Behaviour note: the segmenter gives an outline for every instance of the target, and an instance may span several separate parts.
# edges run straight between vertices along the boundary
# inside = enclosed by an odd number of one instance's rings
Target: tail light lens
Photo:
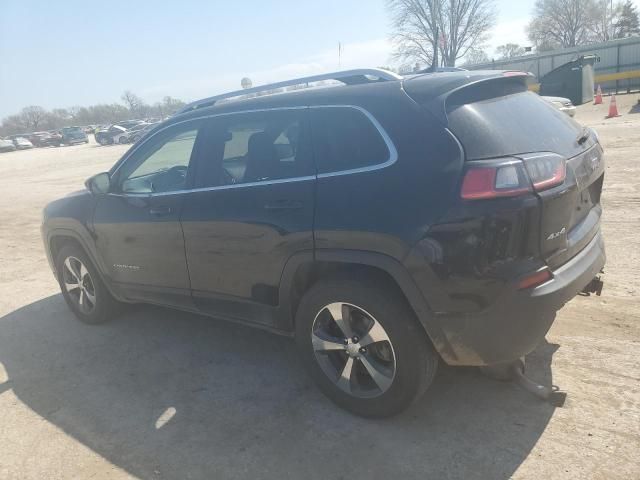
[[[488,161],[471,162],[466,171],[462,182],[461,197],[466,200],[475,200],[517,196],[534,191],[541,191],[563,183],[566,175],[566,162],[564,158],[555,154],[537,154],[525,156],[521,159],[512,158]]]
[[[524,164],[531,180],[533,187],[536,191],[541,191],[558,185],[564,182],[566,175],[566,160],[557,154],[544,154],[530,155],[523,158]]]
[[[515,196],[531,191],[530,183],[521,161],[513,159],[509,161],[497,163],[493,162],[479,162],[470,167],[466,172],[463,180],[461,192],[461,197],[467,200],[488,199],[493,198]]]

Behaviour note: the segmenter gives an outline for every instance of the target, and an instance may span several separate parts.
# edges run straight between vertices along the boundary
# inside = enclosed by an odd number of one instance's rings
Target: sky
[[[100,2],[69,0],[0,0],[0,118],[19,111],[23,106],[36,105],[51,108],[119,102],[123,90],[131,90],[150,104],[168,95],[188,101],[240,88],[240,78],[247,76],[257,85],[313,74],[351,68],[387,65],[391,63],[390,24],[384,0],[323,0],[315,2],[295,0],[179,0],[112,0]],[[491,57],[496,46],[507,42],[527,45],[525,26],[531,13],[533,0],[495,0],[498,16],[486,49]],[[343,45],[342,62],[338,64],[338,42]]]

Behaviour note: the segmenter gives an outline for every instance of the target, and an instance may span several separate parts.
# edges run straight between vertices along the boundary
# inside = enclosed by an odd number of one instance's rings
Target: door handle
[[[171,207],[167,206],[159,206],[155,207],[151,207],[149,211],[150,214],[154,216],[164,216],[168,215],[172,212]]]
[[[299,201],[287,200],[280,200],[272,203],[266,204],[264,205],[264,209],[269,210],[285,210],[300,209],[303,207],[303,203]]]

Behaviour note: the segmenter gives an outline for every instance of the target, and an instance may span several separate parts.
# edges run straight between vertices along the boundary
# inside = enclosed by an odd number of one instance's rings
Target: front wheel
[[[383,289],[378,282],[338,279],[318,283],[304,296],[296,314],[296,337],[300,355],[320,389],[336,404],[358,415],[369,417],[386,417],[402,412],[426,390],[434,378],[439,358],[428,338],[401,294],[392,286]]]
[[[123,145],[127,143],[127,141],[126,137],[120,137],[118,141],[119,144]]]
[[[72,311],[79,320],[88,324],[99,324],[108,321],[116,312],[117,303],[106,287],[93,264],[82,248],[76,245],[67,245],[62,248],[57,257],[56,266],[60,287],[65,300]]]

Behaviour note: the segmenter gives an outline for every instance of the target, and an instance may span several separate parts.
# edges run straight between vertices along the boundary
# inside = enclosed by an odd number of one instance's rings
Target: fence
[[[595,83],[601,84],[603,91],[610,92],[624,90],[628,91],[640,89],[640,36],[623,39],[613,40],[607,42],[563,49],[532,55],[468,66],[467,68],[475,70],[484,69],[513,70],[521,70],[533,73],[539,80],[552,70],[567,62],[572,60],[581,55],[596,54],[601,60],[594,65]]]

